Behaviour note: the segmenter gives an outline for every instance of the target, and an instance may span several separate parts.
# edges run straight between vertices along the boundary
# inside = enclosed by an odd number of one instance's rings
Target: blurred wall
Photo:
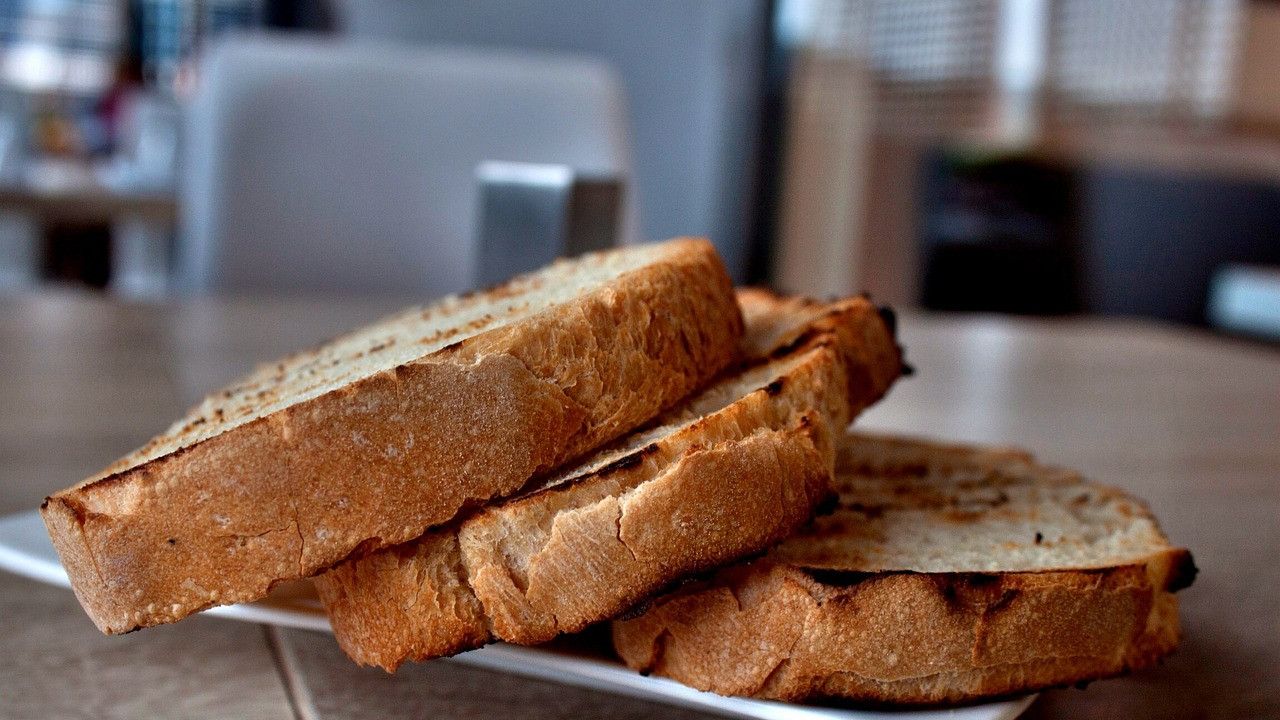
[[[764,0],[647,0],[640,3],[612,0],[334,0],[334,18],[338,31],[354,37],[587,53],[614,63],[625,84],[631,109],[634,159],[642,236],[655,239],[688,234],[710,235],[738,280],[746,270],[757,151],[757,128],[768,1]]]

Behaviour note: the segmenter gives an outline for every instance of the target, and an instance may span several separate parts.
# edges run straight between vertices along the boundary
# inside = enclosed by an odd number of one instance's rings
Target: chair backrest
[[[337,292],[436,295],[468,288],[476,275],[477,167],[484,161],[559,163],[585,173],[630,178],[624,102],[618,82],[608,68],[592,60],[438,48],[416,48],[265,37],[229,39],[214,47],[200,65],[199,87],[188,109],[181,188],[178,284],[197,291]],[[623,209],[623,241],[634,224],[634,207]]]

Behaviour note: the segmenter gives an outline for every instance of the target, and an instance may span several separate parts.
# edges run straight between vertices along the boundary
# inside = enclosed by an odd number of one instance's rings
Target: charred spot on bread
[[[895,310],[890,305],[876,306],[877,312],[891,335],[896,338],[897,328],[897,318]]]
[[[1001,588],[1002,575],[997,573],[973,572],[955,572],[953,573],[922,573],[933,582],[940,597],[952,608],[973,611],[983,611],[999,608],[1005,593],[991,601],[991,593]]]
[[[637,618],[648,612],[654,605],[655,598],[651,596],[639,601],[635,604],[617,615],[614,619],[616,621],[624,621]]]
[[[825,516],[830,515],[840,508],[840,496],[838,492],[832,490],[821,499],[813,512],[817,516]]]
[[[898,573],[888,572],[874,572],[798,566],[796,569],[815,582],[833,587],[850,588],[877,577],[883,577]]]
[[[898,355],[899,369],[901,377],[909,377],[915,375],[915,368],[906,359],[906,350],[903,344],[899,341],[898,330],[899,326],[896,311],[889,305],[877,305],[876,310],[891,338]],[[866,296],[869,301],[871,298]]]
[[[791,354],[810,343],[813,339],[824,333],[818,329],[810,328],[799,334],[789,341],[773,349],[766,360],[783,358]]]
[[[1004,588],[1000,595],[988,608],[988,612],[994,612],[1003,609],[1012,603],[1022,593],[1016,588]]]
[[[1199,571],[1190,552],[1183,551],[1176,562],[1166,583],[1165,590],[1169,592],[1177,592],[1192,585]]]
[[[842,505],[843,509],[858,513],[862,515],[867,519],[876,519],[882,517],[889,506],[884,504],[870,504],[859,502],[852,502]]]
[[[658,451],[658,445],[655,443],[651,443],[639,449],[607,464],[598,469],[594,473],[602,476],[617,471],[623,470],[637,466],[648,456]]]
[[[775,397],[781,393],[785,384],[785,377],[778,377],[766,385],[763,389],[768,396]]]
[[[658,444],[650,443],[596,469],[568,477],[556,478],[543,475],[535,476],[518,491],[506,500],[499,502],[497,506],[526,502],[533,498],[552,493],[563,491],[588,478],[601,477],[610,473],[624,470],[637,466],[648,456],[658,451]],[[485,503],[478,503],[477,509],[482,509]],[[459,517],[465,514],[459,511]]]

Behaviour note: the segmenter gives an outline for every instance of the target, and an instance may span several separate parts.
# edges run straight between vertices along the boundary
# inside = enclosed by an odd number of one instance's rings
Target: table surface
[[[1045,321],[907,314],[901,332],[918,375],[897,385],[889,398],[858,421],[861,426],[951,439],[1024,445],[1052,463],[1069,465],[1147,498],[1173,541],[1191,548],[1202,571],[1194,586],[1182,593],[1185,643],[1162,667],[1128,678],[1095,683],[1086,690],[1046,691],[1028,717],[1280,717],[1280,354],[1271,349],[1138,322],[1081,320]],[[99,635],[67,591],[0,573],[0,716],[17,717],[314,718],[472,716],[524,718],[686,715],[658,705],[437,662],[407,666],[394,676],[350,664],[328,636],[202,617],[113,639]],[[161,305],[126,304],[80,295],[43,295],[0,301],[0,514],[32,508],[48,493],[92,473],[162,429],[205,391],[221,385],[259,361],[302,348],[396,308],[388,301],[203,300]]]

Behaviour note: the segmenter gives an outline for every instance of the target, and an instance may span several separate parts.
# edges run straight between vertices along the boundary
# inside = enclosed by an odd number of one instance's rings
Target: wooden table
[[[1182,593],[1186,633],[1184,646],[1163,667],[1132,678],[1096,683],[1088,689],[1045,692],[1030,717],[1260,717],[1280,715],[1280,352],[1135,322],[1049,321],[908,315],[902,332],[919,376],[903,383],[861,422],[868,427],[967,440],[1023,444],[1051,462],[1071,465],[1148,498],[1173,540],[1192,548],[1202,572],[1195,585]],[[350,665],[328,636],[203,617],[114,639],[99,635],[66,591],[0,573],[0,715],[8,717],[143,717],[192,718],[631,717],[678,714],[665,707],[437,662],[404,667],[396,677]],[[161,429],[199,395],[263,360],[317,341],[394,308],[397,303],[227,300],[164,305],[129,305],[60,294],[0,302],[0,514],[34,507],[46,493],[88,475]]]

